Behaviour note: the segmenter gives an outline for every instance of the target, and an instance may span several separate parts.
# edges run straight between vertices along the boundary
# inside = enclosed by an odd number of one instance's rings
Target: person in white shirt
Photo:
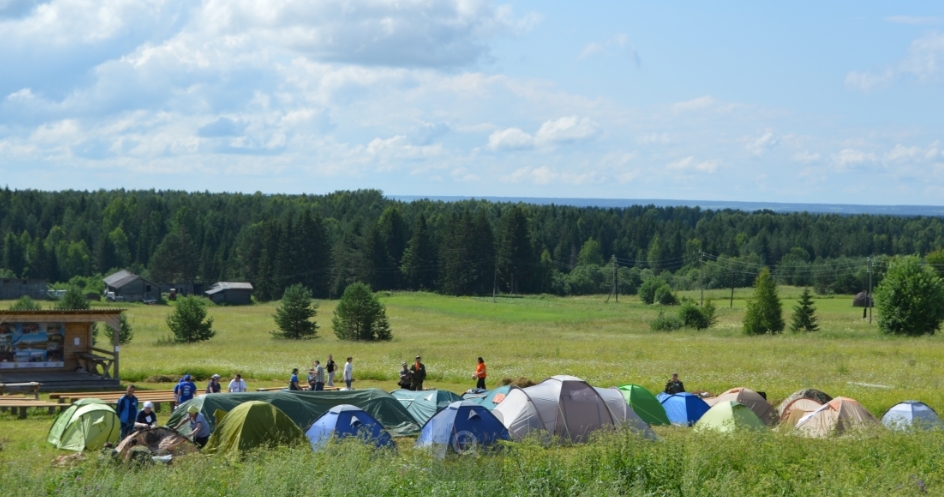
[[[246,383],[242,378],[240,374],[236,374],[229,384],[228,388],[228,392],[233,393],[246,392],[247,390]]]
[[[351,385],[353,380],[353,366],[352,364],[353,358],[349,356],[345,365],[343,374],[345,383],[347,389],[351,389]]]

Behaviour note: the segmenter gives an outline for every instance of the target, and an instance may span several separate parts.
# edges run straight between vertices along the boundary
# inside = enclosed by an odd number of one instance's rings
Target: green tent
[[[670,425],[670,422],[663,406],[656,398],[653,394],[643,387],[635,384],[628,384],[617,387],[626,401],[640,418],[650,425]]]
[[[460,396],[452,392],[444,390],[430,390],[414,391],[402,389],[391,392],[391,395],[399,401],[416,421],[418,425],[422,426],[432,417],[441,410],[448,406],[450,403],[463,400]]]
[[[766,425],[750,408],[743,404],[733,401],[723,401],[716,404],[704,414],[694,426],[694,431],[701,431],[712,430],[722,432],[731,432],[740,429],[765,429]]]
[[[84,399],[77,402],[61,413],[54,422],[47,437],[47,441],[60,449],[76,451],[101,449],[106,442],[118,443],[120,433],[120,423],[117,415],[111,407],[99,399]]]
[[[251,401],[262,401],[276,406],[290,418],[301,429],[306,429],[332,407],[343,404],[350,404],[360,408],[376,419],[393,436],[413,436],[419,432],[419,426],[407,410],[391,394],[379,389],[360,389],[347,391],[284,391],[260,392],[205,394],[196,397],[175,410],[168,421],[168,426],[176,426],[186,415],[187,408],[191,405],[196,405],[206,418],[212,431],[216,424],[215,414],[217,410],[228,412],[243,403]]]
[[[295,422],[279,409],[270,403],[259,401],[250,401],[241,404],[225,415],[211,436],[205,449],[205,453],[215,453],[227,455],[237,455],[241,452],[261,447],[273,447],[298,441],[305,440],[304,435]]]

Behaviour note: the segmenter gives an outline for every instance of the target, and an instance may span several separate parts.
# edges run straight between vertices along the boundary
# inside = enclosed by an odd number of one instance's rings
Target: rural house
[[[46,280],[36,279],[13,279],[5,278],[0,280],[0,300],[15,300],[25,295],[35,299],[46,299],[47,295],[47,284]]]
[[[245,282],[218,282],[213,285],[205,293],[213,302],[218,304],[239,305],[246,305],[251,304],[251,296],[253,289],[251,283]]]
[[[106,292],[113,292],[116,300],[133,301],[157,301],[160,297],[160,287],[157,285],[145,279],[126,270],[121,270],[103,279],[106,286]]]

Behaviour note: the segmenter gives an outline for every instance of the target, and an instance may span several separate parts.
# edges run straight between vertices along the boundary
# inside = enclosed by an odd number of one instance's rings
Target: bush
[[[683,322],[685,326],[700,330],[709,328],[715,325],[717,321],[715,314],[716,309],[713,303],[709,300],[703,307],[697,305],[691,301],[685,302],[679,310],[679,319]]]
[[[208,340],[214,336],[216,332],[212,329],[213,317],[207,318],[206,303],[200,298],[192,296],[178,298],[174,311],[167,317],[166,322],[173,333],[177,343],[190,343]]]
[[[56,304],[55,308],[58,310],[86,310],[90,309],[90,305],[82,291],[78,286],[70,286],[70,287],[60,300]]]
[[[680,329],[684,326],[684,322],[677,316],[672,314],[668,315],[660,311],[659,316],[649,325],[653,331],[674,331]]]
[[[9,309],[12,310],[24,310],[28,311],[33,310],[41,310],[41,306],[28,295],[24,295],[14,302]]]
[[[273,317],[280,331],[274,331],[270,332],[274,338],[297,339],[304,339],[316,338],[318,325],[311,319],[317,315],[317,304],[312,302],[312,292],[300,283],[291,286],[284,291],[281,303]]]
[[[785,326],[782,314],[781,303],[777,294],[776,283],[765,266],[758,275],[755,281],[755,292],[753,298],[747,302],[747,309],[743,323],[745,333],[750,334],[781,333]]]
[[[656,300],[655,295],[657,290],[662,287],[667,285],[666,281],[659,277],[651,277],[644,280],[638,289],[638,294],[642,302],[648,305],[653,304]]]
[[[678,305],[679,301],[672,291],[670,286],[666,284],[655,290],[654,299],[656,303],[663,305]]]
[[[367,341],[382,340],[392,340],[392,334],[385,313],[385,308],[373,294],[368,286],[359,281],[348,286],[335,310],[332,322],[335,334],[341,340]]]
[[[134,334],[133,329],[128,320],[127,316],[123,312],[120,316],[119,341],[121,345],[124,345],[131,342]]]
[[[911,256],[893,260],[889,267],[884,279],[875,292],[879,328],[886,334],[916,335],[933,334],[940,328],[944,315],[944,282],[931,267],[923,266],[917,256]]]

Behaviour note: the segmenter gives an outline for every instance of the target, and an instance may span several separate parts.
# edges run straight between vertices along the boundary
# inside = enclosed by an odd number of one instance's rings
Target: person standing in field
[[[482,357],[478,357],[477,362],[476,369],[474,377],[477,379],[476,389],[479,389],[486,390],[485,381],[487,374],[486,369],[486,365]]]
[[[425,365],[421,361],[421,356],[416,356],[414,365],[410,369],[412,375],[411,390],[419,391],[423,391],[423,383],[425,380],[427,374]]]
[[[298,368],[293,368],[292,373],[290,379],[289,390],[301,390],[298,383]]]
[[[126,394],[119,399],[116,406],[116,411],[118,415],[120,423],[120,436],[122,440],[133,432],[138,413],[138,398],[134,395],[136,387],[132,384],[127,387]]]
[[[314,363],[315,367],[314,368],[314,391],[323,391],[325,383],[325,372],[324,368],[317,359]]]
[[[177,406],[178,406],[190,400],[194,397],[197,390],[196,384],[192,381],[192,377],[190,374],[186,374],[183,379],[183,382],[179,384],[179,394],[177,398]]]
[[[353,357],[349,356],[344,367],[343,375],[346,386],[347,389],[351,389],[353,378],[353,364],[352,366]]]
[[[672,395],[685,392],[683,383],[679,380],[678,373],[673,373],[672,378],[666,385],[664,392],[668,394]]]
[[[398,386],[403,389],[408,390],[412,390],[412,374],[406,362],[402,363],[402,368],[399,373],[399,377]]]
[[[214,374],[211,378],[206,389],[205,393],[209,394],[212,393],[221,393],[221,387],[220,380],[221,376],[218,374]]]
[[[333,381],[337,367],[336,363],[333,359],[333,355],[329,353],[328,358],[326,365],[327,379],[327,386],[333,387],[334,385]]]
[[[197,406],[191,405],[188,409],[188,415],[174,428],[178,429],[188,423],[191,431],[191,436],[194,443],[197,447],[202,449],[208,441],[210,434],[210,428],[205,418]]]
[[[247,392],[246,382],[242,379],[241,374],[237,373],[234,377],[229,384],[228,389],[229,393],[236,393]]]
[[[135,429],[149,429],[157,427],[157,419],[156,415],[153,411],[153,406],[152,402],[148,401],[144,403],[142,411],[138,412],[134,426]]]
[[[307,385],[308,385],[307,389],[311,391],[315,391],[315,369],[313,368],[309,368],[307,376]]]

